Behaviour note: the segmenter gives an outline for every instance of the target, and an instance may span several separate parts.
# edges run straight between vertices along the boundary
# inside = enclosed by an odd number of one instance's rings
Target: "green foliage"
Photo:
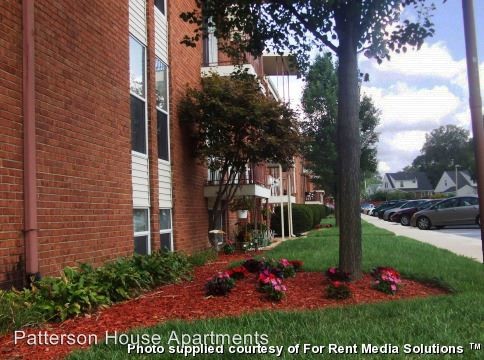
[[[326,189],[329,194],[336,195],[337,167],[337,151],[336,126],[338,103],[337,95],[338,91],[337,70],[333,63],[331,54],[327,54],[322,57],[318,56],[309,69],[306,79],[306,84],[303,92],[302,103],[306,119],[303,126],[303,132],[307,139],[302,151],[307,162],[307,167],[317,176],[313,179],[320,187]],[[366,174],[375,173],[377,169],[376,146],[378,135],[374,130],[380,121],[380,112],[375,106],[371,98],[364,95],[361,100],[359,113],[361,145],[360,166],[361,171]]]
[[[139,295],[141,292],[159,285],[171,283],[190,278],[191,266],[187,257],[178,253],[156,252],[147,256],[135,255],[130,258],[121,258],[96,269],[86,264],[81,264],[79,268],[65,267],[60,277],[45,277],[32,284],[31,288],[18,291],[0,292],[0,332],[48,321],[62,321],[68,318],[93,311],[101,307]]]
[[[348,298],[351,297],[351,291],[348,285],[342,282],[335,281],[331,281],[329,285],[326,288],[326,296],[331,299],[343,300]]]
[[[425,172],[433,186],[436,186],[443,172],[448,170],[453,171],[455,165],[459,165],[461,170],[469,170],[473,176],[475,173],[475,158],[473,150],[473,140],[469,138],[469,131],[455,125],[445,125],[433,130],[428,134],[426,134],[426,141],[421,150],[421,154],[414,159],[412,165],[406,169]]]
[[[395,200],[406,199],[410,200],[415,199],[415,193],[402,191],[389,191],[387,192],[383,191],[379,191],[369,196],[369,200],[376,201],[380,201]]]
[[[216,259],[217,255],[217,252],[213,249],[209,249],[201,251],[200,251],[190,255],[187,260],[194,266],[201,266],[212,260]]]
[[[300,140],[296,114],[289,106],[262,94],[259,83],[254,77],[244,72],[241,72],[224,77],[214,74],[202,79],[202,89],[188,89],[180,104],[179,113],[181,122],[189,127],[195,144],[195,154],[202,163],[206,163],[208,168],[219,173],[220,181],[209,222],[210,229],[214,229],[217,216],[228,208],[239,186],[237,176],[245,173],[247,165],[256,165],[266,161],[286,165],[291,164],[294,156],[299,152]]]
[[[312,229],[315,225],[320,223],[322,219],[326,217],[329,213],[329,209],[323,205],[292,204],[293,224],[293,229],[295,234],[302,233]],[[271,228],[279,234],[281,231],[281,216],[280,214],[281,208],[276,206],[275,213],[271,218]],[[288,219],[287,206],[284,206],[284,214],[285,234],[288,234]]]

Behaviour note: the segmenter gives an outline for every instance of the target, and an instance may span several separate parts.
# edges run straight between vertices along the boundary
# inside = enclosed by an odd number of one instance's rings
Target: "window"
[[[145,103],[136,97],[131,94],[131,120],[132,142],[132,150],[141,153],[146,154],[146,128]]]
[[[435,209],[446,209],[450,208],[457,207],[459,203],[459,199],[449,199],[451,200],[444,201],[440,203],[435,206]]]
[[[466,198],[461,198],[461,205],[459,206],[469,206],[478,205],[478,198],[474,197],[464,197]]]
[[[149,230],[149,214],[148,209],[134,209],[133,212],[134,239],[134,252],[137,254],[145,255],[150,253]]]
[[[145,47],[137,40],[132,36],[130,36],[129,46],[130,52],[129,58],[130,64],[130,92],[144,99],[145,97]]]
[[[165,14],[165,0],[155,0],[154,3],[156,8],[158,8],[162,14]]]
[[[400,181],[400,187],[404,187],[404,182],[402,181]]]
[[[167,111],[168,90],[167,73],[167,66],[159,58],[155,58],[155,71],[156,93],[156,106],[162,110]]]
[[[146,113],[146,85],[145,62],[145,47],[132,36],[130,36],[129,44],[130,48],[130,84],[131,102],[130,100],[131,112],[132,150],[142,154],[147,154]]]
[[[168,136],[168,124],[167,115],[159,110],[157,113],[157,125],[158,147],[158,158],[164,160],[169,161],[169,152],[168,148],[169,143]]]
[[[160,209],[159,217],[160,229],[160,247],[162,250],[165,249],[169,251],[173,251],[172,238],[172,232],[171,209]]]
[[[156,97],[157,117],[157,131],[158,153],[158,158],[169,162],[169,138],[168,107],[168,93],[167,70],[167,66],[159,58],[155,58]]]

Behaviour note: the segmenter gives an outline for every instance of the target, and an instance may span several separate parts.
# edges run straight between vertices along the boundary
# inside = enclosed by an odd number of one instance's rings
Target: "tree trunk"
[[[351,274],[353,280],[361,277],[362,248],[361,237],[361,222],[359,205],[360,201],[360,141],[359,118],[359,92],[357,50],[357,28],[354,24],[354,17],[347,13],[343,20],[336,25],[340,27],[339,36],[339,48],[338,55],[339,59],[338,76],[338,111],[337,132],[338,168],[339,172],[338,181],[338,204],[340,238],[339,249],[339,265],[342,270]]]

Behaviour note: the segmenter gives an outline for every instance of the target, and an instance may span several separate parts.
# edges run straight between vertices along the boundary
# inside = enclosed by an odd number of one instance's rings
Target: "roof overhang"
[[[300,74],[295,64],[296,64],[295,57],[291,55],[266,54],[262,56],[264,71],[265,76],[296,76],[300,75]]]

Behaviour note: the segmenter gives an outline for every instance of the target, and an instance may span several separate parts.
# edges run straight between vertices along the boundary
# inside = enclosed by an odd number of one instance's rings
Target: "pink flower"
[[[394,292],[396,292],[397,288],[398,287],[394,284],[391,285],[391,290]]]
[[[280,264],[285,267],[291,266],[291,264],[288,260],[283,258],[284,259],[280,259]]]

